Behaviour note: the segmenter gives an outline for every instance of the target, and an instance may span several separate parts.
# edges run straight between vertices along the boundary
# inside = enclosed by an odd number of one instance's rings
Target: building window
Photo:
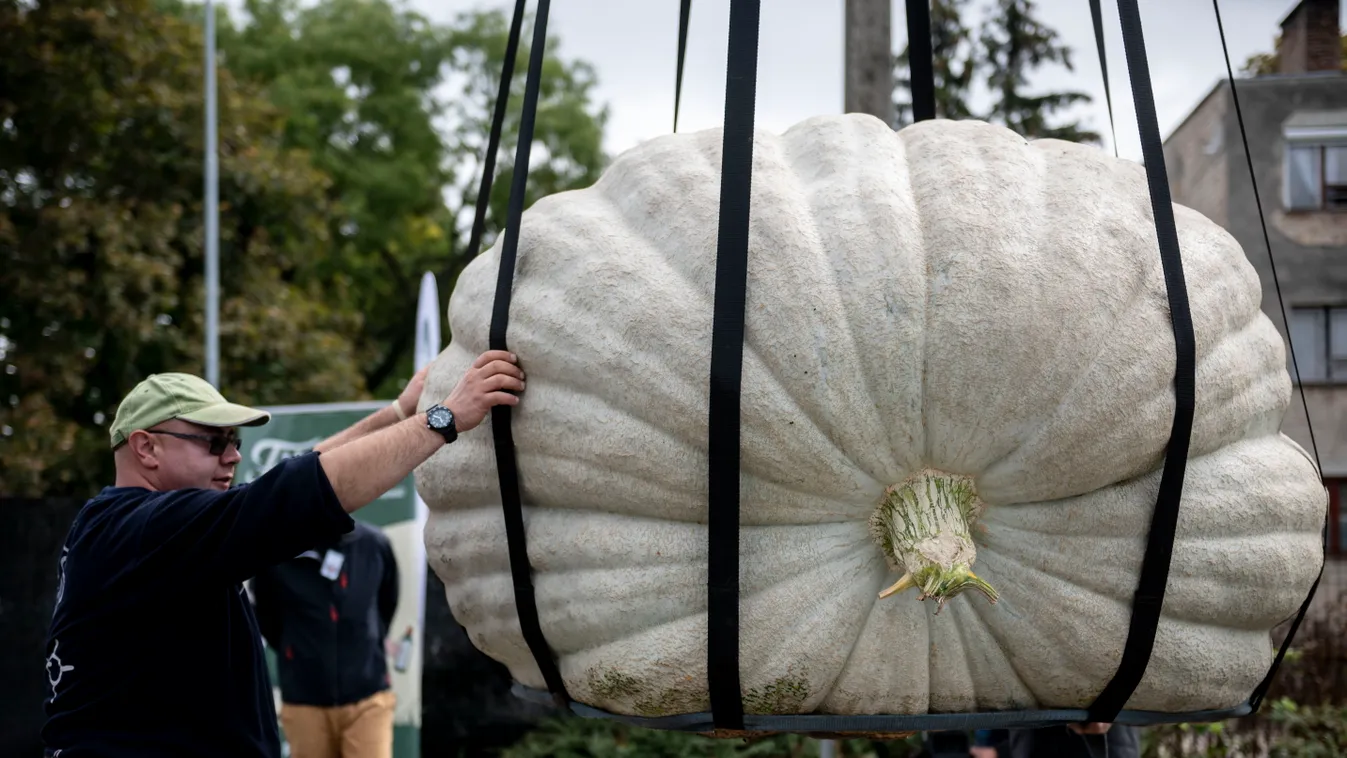
[[[1347,211],[1347,109],[1294,111],[1282,124],[1284,147],[1283,205],[1289,211]]]
[[[1290,323],[1291,341],[1300,378],[1303,383],[1347,382],[1347,307],[1295,307],[1290,310]]]
[[[1216,121],[1213,125],[1211,131],[1208,136],[1208,140],[1204,147],[1204,153],[1208,155],[1217,155],[1221,153],[1224,147],[1224,124],[1220,121]]]
[[[1347,210],[1347,145],[1311,144],[1292,144],[1287,145],[1286,178],[1286,205],[1289,210],[1311,211],[1318,210]]]

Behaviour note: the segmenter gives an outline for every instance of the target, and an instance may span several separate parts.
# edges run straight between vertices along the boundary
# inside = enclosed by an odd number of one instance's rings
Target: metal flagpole
[[[204,204],[205,222],[206,332],[205,365],[207,382],[219,388],[219,333],[218,321],[219,299],[218,222],[218,178],[215,14],[213,0],[205,0],[205,200]]]
[[[433,272],[425,271],[421,280],[415,326],[414,349],[414,370],[418,371],[435,360],[441,351],[441,317],[436,278]],[[423,542],[418,541],[418,566],[422,591],[422,602],[419,621],[424,622],[424,598],[426,575],[426,565]],[[428,516],[428,508],[418,493],[415,497],[417,530],[423,532]]]
[[[417,371],[436,360],[441,350],[441,317],[436,278],[432,272],[426,271],[423,275],[419,291],[414,340],[414,366]],[[428,507],[417,491],[413,495],[415,507],[415,532],[414,563],[419,589],[417,596],[417,639],[413,646],[416,672],[421,671],[425,664],[425,617],[428,570],[426,551],[423,536],[428,520]],[[414,680],[417,684],[416,697],[418,704],[424,700],[419,687],[420,679],[418,675]]]

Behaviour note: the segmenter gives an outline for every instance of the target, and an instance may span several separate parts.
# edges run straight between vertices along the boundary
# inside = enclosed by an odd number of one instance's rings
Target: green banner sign
[[[400,640],[407,629],[413,630],[411,648],[403,666],[396,666],[390,656],[389,672],[397,702],[394,718],[394,757],[418,756],[421,706],[422,633],[425,568],[424,546],[421,541],[424,507],[419,503],[412,477],[408,477],[353,516],[378,527],[390,538],[398,564],[400,580],[400,599],[389,634],[393,640]],[[251,481],[282,461],[311,451],[317,444],[387,405],[387,401],[364,403],[342,403],[267,407],[273,419],[262,427],[241,427],[242,459],[236,470],[236,482]],[[277,681],[274,655],[269,648],[267,653],[273,684]],[[273,687],[280,710],[279,690]]]
[[[273,419],[262,427],[240,427],[243,442],[242,459],[237,468],[236,482],[251,481],[281,461],[309,452],[321,441],[345,429],[388,404],[383,401],[362,403],[340,403],[267,407]],[[416,495],[412,477],[408,476],[401,483],[355,514],[356,518],[380,527],[405,521],[415,520],[417,508]]]

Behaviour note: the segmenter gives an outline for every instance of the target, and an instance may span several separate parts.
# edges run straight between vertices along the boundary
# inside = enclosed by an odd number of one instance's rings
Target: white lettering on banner
[[[250,480],[259,477],[284,460],[306,454],[323,440],[317,437],[306,441],[295,441],[276,438],[262,438],[249,445],[249,455],[251,463],[255,467]]]
[[[63,599],[66,582],[66,566],[68,558],[69,550],[68,546],[63,546],[61,555],[58,566],[58,586],[56,594],[55,605],[53,609],[53,616]]]
[[[304,441],[288,440],[268,437],[259,439],[248,446],[250,463],[254,466],[247,480],[251,481],[261,476],[284,460],[306,454],[325,438],[317,437]],[[406,496],[405,486],[397,485],[382,495],[377,499],[400,499]]]

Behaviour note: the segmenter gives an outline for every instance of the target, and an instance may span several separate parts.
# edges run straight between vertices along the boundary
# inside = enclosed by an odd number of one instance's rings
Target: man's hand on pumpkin
[[[480,424],[494,405],[517,405],[520,398],[511,392],[522,392],[525,387],[525,374],[517,365],[517,356],[505,351],[487,351],[479,356],[465,373],[443,404],[454,414],[456,430],[462,434]]]

